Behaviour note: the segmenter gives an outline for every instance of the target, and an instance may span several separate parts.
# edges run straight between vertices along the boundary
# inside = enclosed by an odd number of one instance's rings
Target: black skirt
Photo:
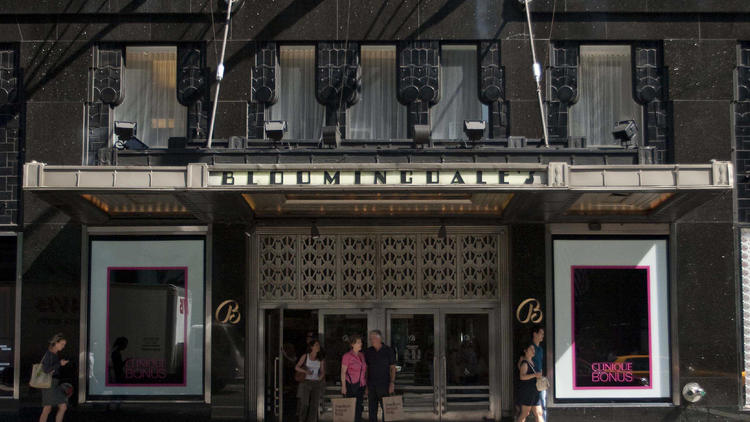
[[[527,406],[534,406],[541,405],[541,396],[536,387],[537,378],[533,378],[521,381],[519,389],[519,404]],[[525,375],[529,375],[534,374],[529,364],[527,362],[527,370]]]
[[[52,377],[52,383],[50,388],[42,389],[42,406],[56,406],[67,403],[67,397],[65,393],[61,387],[59,379]]]

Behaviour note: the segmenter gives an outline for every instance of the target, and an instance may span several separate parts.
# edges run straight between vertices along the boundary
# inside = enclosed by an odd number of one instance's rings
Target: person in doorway
[[[360,422],[363,408],[363,403],[364,393],[367,385],[366,381],[367,367],[364,353],[362,353],[363,344],[362,337],[357,334],[349,336],[349,342],[351,347],[350,351],[343,355],[341,365],[341,394],[348,398],[356,398],[355,413],[355,417],[354,422]]]
[[[382,407],[382,398],[394,393],[395,389],[396,367],[396,358],[393,349],[383,343],[382,333],[378,330],[372,330],[369,334],[369,338],[371,346],[365,351],[365,357],[367,368],[367,385],[369,418],[369,422],[377,422],[378,407]]]
[[[312,331],[308,331],[307,333],[306,331],[305,339],[304,343],[298,344],[296,348],[296,353],[299,357],[306,353],[311,343],[317,338],[315,333]]]
[[[320,398],[324,387],[325,371],[325,364],[319,340],[313,340],[308,347],[307,353],[302,356],[295,367],[295,372],[300,372],[305,374],[305,380],[299,384],[298,396],[299,398],[299,409],[298,414],[300,422],[317,422],[320,403]]]
[[[531,344],[524,348],[520,370],[519,402],[521,406],[521,410],[516,422],[524,422],[529,413],[533,414],[537,422],[544,422],[544,417],[542,413],[540,393],[536,387],[537,378],[541,378],[542,374],[535,369],[533,362],[533,358],[535,354],[535,345]]]
[[[67,342],[63,334],[59,333],[52,337],[49,342],[48,347],[41,362],[43,371],[52,375],[52,383],[50,388],[42,389],[42,401],[43,409],[38,422],[46,422],[53,406],[57,406],[58,409],[55,418],[55,422],[62,422],[67,408],[67,396],[65,391],[61,388],[60,383],[59,372],[60,368],[68,364],[68,360],[59,358],[58,353],[64,349]]]

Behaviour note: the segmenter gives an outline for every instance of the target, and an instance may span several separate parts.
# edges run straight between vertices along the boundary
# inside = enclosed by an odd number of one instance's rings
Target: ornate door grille
[[[257,236],[258,254],[257,277],[260,299],[266,301],[328,300],[334,299],[357,300],[448,300],[452,299],[479,300],[496,299],[503,274],[504,232],[482,232],[452,233],[443,239],[435,233],[344,233],[326,234],[316,239],[311,238],[307,231],[298,233],[262,233]]]

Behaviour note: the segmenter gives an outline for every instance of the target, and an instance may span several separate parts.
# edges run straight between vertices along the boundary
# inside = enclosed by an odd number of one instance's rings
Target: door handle
[[[441,384],[443,391],[441,395],[441,412],[444,413],[446,412],[447,404],[447,359],[444,354],[442,357],[442,369],[443,379]]]
[[[280,415],[280,403],[279,390],[280,392],[279,385],[279,368],[280,358],[276,357],[274,360],[274,411],[275,415]]]
[[[433,411],[437,416],[440,412],[440,386],[441,384],[440,379],[441,379],[439,370],[438,369],[438,356],[434,354],[433,359],[433,392],[434,396],[433,403]]]

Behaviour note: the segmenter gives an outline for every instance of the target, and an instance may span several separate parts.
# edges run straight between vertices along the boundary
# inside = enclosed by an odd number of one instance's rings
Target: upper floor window
[[[396,46],[372,46],[362,46],[360,50],[362,91],[358,102],[348,110],[347,139],[397,139],[406,138],[406,128],[407,124],[406,107],[400,104],[397,99],[396,62]]]
[[[283,120],[287,122],[287,139],[319,139],[325,118],[325,108],[317,102],[315,95],[315,46],[281,46],[279,50],[279,56],[280,76],[278,101],[268,109],[268,120]]]
[[[132,46],[126,48],[126,52],[122,75],[123,94],[124,98],[122,104],[114,108],[114,121],[137,122],[137,138],[152,148],[167,148],[169,137],[185,137],[187,129],[187,108],[178,102],[176,92],[177,49],[173,46]]]
[[[635,120],[638,128],[642,130],[642,107],[633,100],[631,50],[630,46],[598,45],[580,45],[578,100],[569,110],[569,133],[571,137],[585,137],[587,145],[597,146],[608,145],[619,145],[612,132],[616,122],[626,120]],[[638,140],[643,140],[640,134]]]
[[[440,101],[431,109],[432,117],[432,139],[466,139],[463,129],[464,120],[481,120],[488,121],[488,108],[480,102],[478,96],[478,69],[477,48],[473,45],[445,45],[441,47],[440,62]]]

